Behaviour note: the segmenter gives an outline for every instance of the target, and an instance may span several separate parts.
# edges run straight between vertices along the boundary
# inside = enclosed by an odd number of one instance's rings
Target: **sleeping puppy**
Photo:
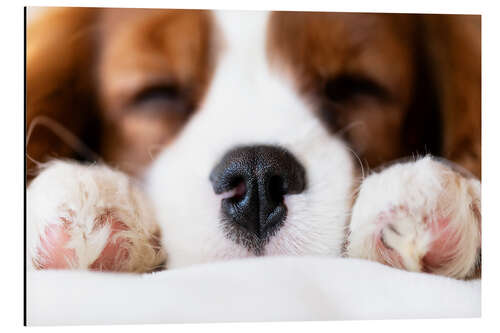
[[[236,258],[284,255],[317,255],[365,258],[410,271],[427,272],[463,279],[479,277],[481,252],[480,175],[481,166],[480,133],[480,16],[280,12],[249,12],[176,10],[52,8],[32,19],[27,30],[27,172],[30,183],[27,192],[27,241],[29,261],[34,269],[63,268],[134,272],[143,272]]]

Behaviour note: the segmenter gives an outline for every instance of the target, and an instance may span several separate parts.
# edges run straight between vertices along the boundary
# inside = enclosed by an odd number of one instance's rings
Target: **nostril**
[[[232,180],[230,186],[231,190],[226,191],[221,194],[220,193],[221,200],[224,199],[232,199],[233,202],[236,202],[241,201],[245,194],[247,189],[245,182],[245,180],[241,177],[236,177],[233,182]]]
[[[277,205],[278,204],[282,202],[283,202],[284,195],[287,194],[287,190],[285,186],[285,182],[282,176],[276,175],[275,175],[271,177],[270,178],[268,182],[266,191],[268,195],[268,198],[270,202]]]

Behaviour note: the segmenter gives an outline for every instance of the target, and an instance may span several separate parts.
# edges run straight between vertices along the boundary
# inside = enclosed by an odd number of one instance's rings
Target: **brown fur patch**
[[[312,101],[320,116],[333,132],[341,132],[371,168],[400,157],[430,153],[441,155],[465,167],[480,177],[480,121],[480,105],[477,101],[480,91],[480,31],[469,26],[478,18],[473,16],[437,15],[276,12],[272,14],[269,30],[268,49],[271,62],[290,74],[297,84],[298,91]],[[349,79],[334,86],[338,89],[352,89],[343,87],[355,77],[358,86],[367,82],[384,92],[386,98],[378,98],[370,93],[356,92],[341,100],[331,101],[325,93],[329,83],[344,77]],[[463,21],[468,31],[462,35],[459,25]],[[432,46],[437,40],[444,41],[439,48]],[[462,48],[467,48],[468,52],[463,55]],[[459,73],[451,73],[456,66]],[[451,63],[443,64],[450,57]]]
[[[91,46],[94,34],[93,23],[95,19],[95,10],[87,8],[55,8],[42,15],[29,24],[27,31],[27,39],[26,80],[27,84],[26,101],[27,111],[26,118],[28,130],[37,116],[45,116],[58,122],[79,137],[84,137],[88,129],[92,128],[92,121],[95,116],[95,101],[93,91],[94,87],[90,75],[94,57],[94,50]],[[74,150],[48,129],[43,127],[37,127],[33,131],[27,146],[27,152],[35,161],[46,162],[49,158],[74,156]],[[28,179],[33,175],[35,164],[27,159]]]
[[[213,68],[210,45],[211,33],[211,14],[205,11],[120,9],[57,8],[48,10],[31,23],[28,29],[27,82],[27,128],[39,116],[47,116],[66,128],[102,157],[109,164],[131,174],[138,174],[152,159],[151,154],[161,146],[171,141],[200,103],[207,86]],[[78,152],[50,130],[42,127],[36,127],[28,143],[27,152],[33,159],[43,162],[53,158],[78,157]],[[158,102],[142,103],[136,100],[140,94],[157,88],[166,89],[171,99],[156,95]],[[34,170],[35,164],[28,160],[29,173]]]
[[[151,161],[151,153],[172,140],[198,106],[206,89],[212,71],[211,32],[211,13],[204,11],[172,10],[148,10],[138,9],[132,10],[115,9],[103,11],[101,21],[101,52],[98,66],[99,92],[102,109],[106,111],[104,116],[101,151],[108,162],[130,172],[136,172]],[[147,93],[148,89],[160,89],[160,103],[142,103],[136,100],[141,93]],[[172,94],[172,101],[161,100],[162,89]]]
[[[481,16],[475,15],[426,15],[422,17],[426,30],[427,41],[426,45],[431,58],[432,70],[436,75],[443,117],[443,156],[461,165],[473,173],[476,177],[481,178]]]

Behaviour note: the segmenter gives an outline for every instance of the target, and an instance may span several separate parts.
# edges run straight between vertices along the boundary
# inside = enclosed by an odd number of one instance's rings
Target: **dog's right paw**
[[[413,162],[399,163],[367,177],[362,184],[352,213],[347,254],[352,257],[374,260],[394,267],[412,271],[433,273],[460,279],[480,277],[481,257],[481,186],[479,180],[460,173],[449,165],[428,156]]]
[[[102,271],[143,272],[152,271],[161,267],[165,260],[165,255],[160,246],[160,231],[155,221],[153,212],[145,197],[126,175],[102,165],[83,165],[72,162],[57,161],[48,164],[32,182],[27,190],[27,241],[29,261],[35,269],[86,269]]]

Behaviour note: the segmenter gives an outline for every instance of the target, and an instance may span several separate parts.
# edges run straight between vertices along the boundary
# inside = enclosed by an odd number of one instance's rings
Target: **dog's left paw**
[[[481,231],[480,196],[480,181],[460,174],[448,166],[429,157],[425,157],[415,162],[397,164],[366,178],[362,184],[352,212],[347,249],[347,256],[374,260],[395,267],[412,271],[427,272],[462,279],[480,276]]]
[[[52,161],[46,165],[28,187],[26,216],[27,230],[27,252],[33,269],[81,269],[99,271],[130,272],[143,273],[162,268],[166,256],[160,245],[160,231],[152,208],[147,197],[135,183],[127,175],[103,165],[83,165],[68,161]]]

